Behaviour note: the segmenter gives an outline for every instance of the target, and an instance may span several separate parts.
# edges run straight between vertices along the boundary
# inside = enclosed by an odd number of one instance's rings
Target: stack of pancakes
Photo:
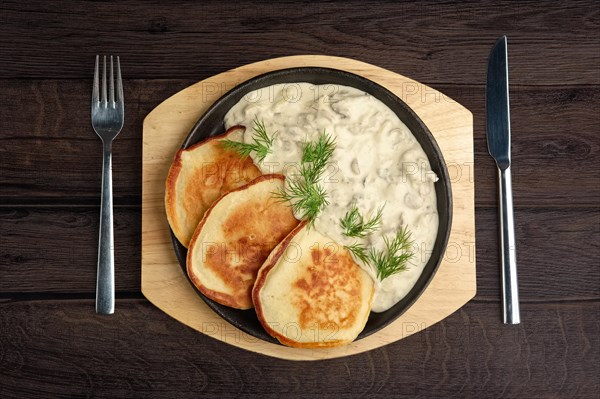
[[[191,281],[204,295],[221,304],[238,309],[255,309],[259,320],[266,331],[285,345],[296,347],[332,347],[352,342],[364,328],[369,315],[374,288],[372,279],[358,266],[345,248],[296,219],[288,203],[275,198],[274,193],[284,188],[284,176],[276,174],[262,175],[250,157],[241,157],[235,152],[224,148],[219,141],[226,139],[241,141],[245,128],[236,126],[217,136],[177,152],[167,178],[165,201],[167,217],[172,230],[179,241],[188,248],[187,271]]]

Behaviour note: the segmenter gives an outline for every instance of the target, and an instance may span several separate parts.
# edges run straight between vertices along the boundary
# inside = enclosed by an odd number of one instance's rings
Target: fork
[[[121,130],[124,123],[124,101],[119,56],[116,57],[117,68],[116,91],[116,99],[114,78],[113,57],[110,55],[110,75],[109,90],[107,94],[107,56],[103,57],[102,90],[100,94],[99,69],[100,56],[96,56],[92,98],[91,115],[93,129],[103,142],[103,164],[99,240],[96,294],[96,313],[103,314],[114,314],[115,299],[114,276],[114,253],[112,175],[112,142]]]

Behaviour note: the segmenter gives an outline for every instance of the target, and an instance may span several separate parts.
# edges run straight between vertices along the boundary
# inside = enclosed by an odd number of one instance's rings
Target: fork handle
[[[101,314],[113,314],[115,302],[114,273],[114,250],[113,227],[113,205],[112,182],[112,141],[106,140],[103,145],[103,162],[102,183],[99,238],[98,262],[97,267],[96,302],[96,313]]]

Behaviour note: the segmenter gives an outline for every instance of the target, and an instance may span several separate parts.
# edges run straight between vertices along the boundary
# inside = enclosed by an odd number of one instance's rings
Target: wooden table
[[[598,397],[600,374],[600,59],[599,8],[588,1],[516,4],[508,2],[426,2],[398,4],[371,2],[259,4],[255,3],[115,3],[4,1],[0,6],[0,352],[0,397],[220,397],[224,396],[321,397]],[[313,53],[356,58],[402,74],[440,90],[469,108],[474,114],[478,293],[474,300],[442,322],[389,346],[351,357],[307,363],[273,359],[230,346],[181,325],[151,305],[140,293],[141,179],[142,118],[161,101],[198,80],[247,63],[278,56]],[[515,207],[523,323],[517,326],[503,326],[500,317],[495,168],[486,148],[484,95],[487,55],[499,35],[508,34],[511,82]],[[102,317],[94,314],[94,303],[102,145],[90,127],[90,94],[95,53],[121,55],[126,99],[126,124],[114,147],[115,241],[117,304],[114,316]]]

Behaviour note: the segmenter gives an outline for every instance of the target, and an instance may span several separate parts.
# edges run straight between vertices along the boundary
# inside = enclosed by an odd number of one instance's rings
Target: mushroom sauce
[[[438,217],[434,183],[439,179],[432,171],[426,154],[411,132],[391,109],[371,95],[355,88],[333,84],[317,85],[306,83],[290,83],[270,86],[248,93],[225,116],[225,128],[240,124],[247,127],[243,140],[247,143],[253,142],[253,126],[255,119],[263,122],[269,135],[274,136],[272,150],[260,164],[251,153],[255,162],[263,173],[281,173],[288,177],[297,173],[305,143],[316,140],[323,131],[335,138],[336,144],[329,166],[319,182],[327,192],[329,205],[316,217],[314,228],[340,245],[351,245],[358,242],[382,251],[385,247],[384,237],[393,238],[397,231],[406,226],[411,233],[414,255],[409,262],[408,269],[380,281],[373,267],[355,258],[358,264],[370,274],[376,284],[371,311],[383,312],[401,300],[416,283],[433,250],[438,228]],[[375,215],[380,207],[384,206],[380,228],[364,238],[345,237],[340,222],[354,202],[366,220]]]

